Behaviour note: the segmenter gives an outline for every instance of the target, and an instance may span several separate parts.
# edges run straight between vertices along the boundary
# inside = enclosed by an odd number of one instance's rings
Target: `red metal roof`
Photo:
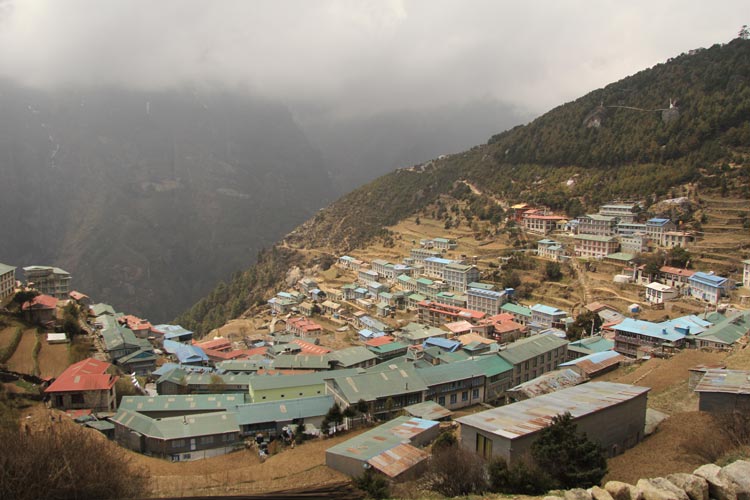
[[[696,271],[691,270],[674,267],[668,266],[663,266],[660,268],[660,272],[673,274],[681,276],[688,277],[692,276]]]
[[[376,347],[390,343],[394,341],[393,337],[386,335],[378,337],[369,340],[365,342],[365,345],[373,347]]]
[[[289,343],[292,343],[297,345],[301,348],[301,352],[307,354],[315,354],[320,355],[329,353],[332,350],[330,349],[307,342],[300,339],[296,339]]]
[[[55,309],[57,305],[58,299],[54,297],[47,295],[42,294],[35,297],[31,300],[26,302],[22,305],[22,310],[38,309]]]
[[[89,298],[87,295],[77,291],[70,291],[69,296],[73,299],[77,301],[82,299],[85,298]]]
[[[232,349],[232,345],[230,341],[225,338],[221,337],[213,339],[199,342],[193,341],[193,344],[205,350],[209,349],[212,350],[223,351],[227,351]]]
[[[111,364],[91,358],[89,358],[69,366],[45,391],[46,393],[79,391],[108,390],[114,385],[118,377],[105,373]]]

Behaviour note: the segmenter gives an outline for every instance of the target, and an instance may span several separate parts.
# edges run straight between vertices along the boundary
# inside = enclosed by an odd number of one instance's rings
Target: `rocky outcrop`
[[[750,500],[750,461],[739,460],[722,468],[714,464],[708,464],[700,467],[691,474],[685,473],[670,474],[665,478],[642,478],[634,485],[616,481],[608,481],[603,488],[595,486],[587,490],[576,489],[560,492],[556,497],[545,497],[544,500],[710,500]]]

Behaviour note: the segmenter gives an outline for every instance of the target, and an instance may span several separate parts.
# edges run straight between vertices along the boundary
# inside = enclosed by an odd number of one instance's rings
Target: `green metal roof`
[[[118,409],[139,412],[161,412],[172,411],[176,412],[218,410],[225,410],[231,407],[246,403],[244,394],[207,394],[205,395],[170,395],[148,396],[127,396],[122,398]]]
[[[605,259],[616,260],[621,261],[626,263],[634,259],[635,256],[633,254],[622,252],[615,252],[617,253],[608,254]]]
[[[114,315],[116,314],[114,309],[111,305],[103,303],[99,303],[91,306],[90,308],[94,316],[100,316],[104,314]]]
[[[378,358],[376,355],[364,346],[354,346],[351,347],[335,351],[328,354],[329,359],[334,361],[344,367],[354,366],[354,365]]]
[[[325,415],[334,403],[333,396],[318,396],[277,401],[242,404],[229,409],[236,414],[238,425],[248,425],[271,422],[285,422],[300,418],[316,417]]]
[[[551,334],[541,334],[519,340],[508,345],[506,349],[499,352],[500,356],[511,364],[516,365],[540,355],[568,344],[568,341]]]
[[[317,373],[293,375],[260,375],[252,376],[249,381],[252,391],[282,389],[287,388],[309,386],[318,385],[322,384],[327,372],[315,372]]]
[[[274,360],[272,365],[274,369],[302,369],[325,370],[329,369],[330,365],[328,355],[317,355],[299,354],[295,355],[287,354],[283,354],[277,356]]]
[[[411,417],[401,416],[341,443],[326,450],[326,454],[338,455],[356,459],[364,462],[413,438],[425,431],[438,426],[438,422]]]
[[[520,305],[512,303],[506,303],[501,306],[501,310],[508,313],[522,315],[531,318],[531,309],[527,307]]]
[[[473,360],[475,364],[487,378],[507,372],[512,372],[514,366],[498,355],[496,354],[480,356]]]
[[[578,240],[582,240],[602,242],[608,242],[616,240],[616,237],[612,236],[603,236],[584,234],[579,234],[574,236],[574,239]]]
[[[3,275],[12,271],[15,271],[16,267],[11,266],[1,263],[0,264],[0,275]]]
[[[421,340],[433,337],[447,337],[448,332],[439,328],[414,322],[412,322],[401,328],[401,333],[397,334],[398,337],[408,339],[413,341],[416,340]]]
[[[403,367],[371,373],[365,373],[356,375],[338,376],[336,372],[330,372],[326,378],[334,381],[345,398],[351,403],[361,400],[371,401],[381,398],[407,393],[425,391],[427,387],[416,370],[411,367]]]
[[[418,370],[419,375],[427,386],[432,386],[457,381],[481,377],[485,376],[474,360],[468,359],[468,360],[445,364],[441,364]]]
[[[408,344],[399,341],[396,341],[378,346],[368,346],[367,349],[377,354],[386,354],[391,352],[400,350],[404,350],[408,348]]]
[[[235,413],[227,412],[217,412],[183,416],[155,419],[130,410],[120,410],[111,420],[143,435],[157,439],[168,440],[229,433],[240,432]]]
[[[579,352],[585,352],[590,353],[601,352],[611,350],[614,348],[614,341],[606,339],[598,335],[572,342],[568,345],[568,349],[575,350]]]
[[[696,339],[730,345],[736,342],[750,331],[750,312],[744,312],[725,319],[719,322],[704,332],[695,336]]]
[[[494,290],[495,286],[495,285],[487,283],[477,282],[472,282],[467,285],[468,288],[472,288],[486,290]]]

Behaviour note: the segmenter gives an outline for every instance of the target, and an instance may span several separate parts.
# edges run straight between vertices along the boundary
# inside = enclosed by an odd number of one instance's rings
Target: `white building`
[[[616,230],[617,220],[615,217],[598,214],[588,214],[579,217],[578,232],[580,234],[587,234],[601,236],[610,236],[615,234]]]
[[[12,295],[15,288],[15,267],[10,266],[0,263],[0,300]]]
[[[742,260],[743,266],[743,286],[746,288],[750,288],[750,260],[744,260],[743,262]]]
[[[561,243],[550,239],[543,239],[539,241],[538,240],[537,255],[542,258],[555,261],[560,261],[565,255],[565,250]]]
[[[599,214],[601,215],[614,217],[618,218],[621,222],[634,222],[638,208],[638,203],[613,203],[600,206]]]
[[[504,291],[500,292],[492,290],[469,288],[466,293],[467,301],[466,308],[485,313],[489,316],[493,316],[499,314],[502,306],[506,300],[506,295]]]
[[[660,304],[670,300],[677,299],[680,294],[679,290],[670,286],[656,282],[652,282],[646,286],[646,300],[651,303],[656,304]]]
[[[586,257],[603,258],[612,253],[615,253],[619,247],[619,243],[615,237],[611,236],[600,236],[594,235],[580,234],[575,236],[575,256]]]
[[[60,300],[65,300],[69,299],[71,276],[69,273],[59,268],[46,266],[31,266],[23,268],[28,285],[33,283],[33,287],[42,294],[52,296]]]
[[[474,266],[455,263],[452,263],[445,266],[443,270],[443,280],[454,290],[460,292],[465,292],[469,283],[479,281],[480,275],[478,268]]]

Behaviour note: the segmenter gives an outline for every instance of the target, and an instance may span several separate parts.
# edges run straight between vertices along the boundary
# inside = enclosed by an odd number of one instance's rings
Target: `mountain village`
[[[398,246],[378,254],[375,248],[336,257],[328,268],[290,269],[287,281],[264,306],[200,339],[180,325],[155,324],[93,300],[73,287],[71,274],[52,266],[23,267],[24,282],[18,280],[14,266],[0,264],[0,298],[11,314],[15,293],[27,295],[15,313],[43,332],[46,345],[67,347],[73,330],[90,341],[91,351],[56,374],[18,373],[6,366],[4,375],[41,387],[44,404],[133,451],[171,461],[194,461],[249,448],[262,459],[308,441],[351,432],[353,437],[326,450],[325,465],[354,478],[368,468],[394,481],[416,477],[430,455],[426,447],[442,430],[456,428],[460,445],[487,458],[499,456],[513,464],[555,415],[570,412],[578,426],[612,458],[639,444],[664,416],[648,408],[649,387],[606,381],[606,374],[656,358],[668,358],[686,350],[731,352],[746,347],[750,330],[750,260],[742,261],[741,273],[723,276],[706,269],[639,264],[639,256],[653,250],[691,249],[695,235],[666,217],[645,217],[638,202],[618,202],[601,206],[599,212],[571,219],[522,203],[508,208],[507,215],[523,232],[527,247],[500,252],[478,244],[467,235],[414,220],[410,227],[434,233],[418,239],[412,234],[397,234]],[[561,300],[531,301],[485,277],[520,257],[567,267],[583,297],[569,308]],[[682,375],[697,394],[700,411],[717,412],[750,403],[748,373],[716,364],[695,366]],[[588,273],[608,274],[614,301],[587,300]],[[583,315],[591,320],[573,336],[571,326]],[[129,393],[117,395],[118,378],[129,382]]]

